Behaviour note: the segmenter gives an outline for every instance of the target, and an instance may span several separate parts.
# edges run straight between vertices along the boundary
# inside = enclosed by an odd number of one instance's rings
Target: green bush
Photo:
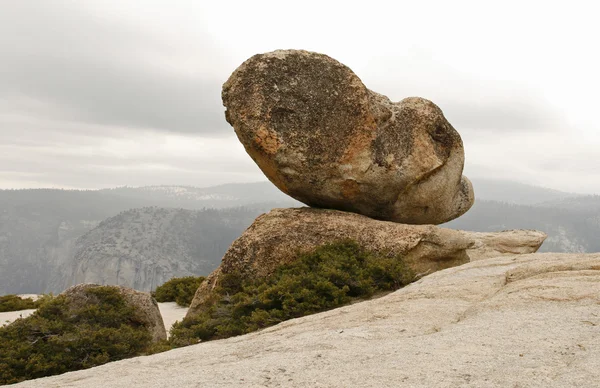
[[[33,309],[37,308],[36,303],[31,298],[23,299],[16,295],[10,294],[12,295],[8,295],[0,296],[0,312],[18,311],[28,309]]]
[[[85,290],[88,299],[85,305],[78,307],[69,304],[65,296],[59,296],[42,304],[31,316],[18,320],[7,326],[0,329],[0,384],[6,384],[83,369],[146,353],[151,349],[151,334],[135,316],[134,308],[128,304],[114,287],[97,287]]]
[[[404,264],[400,257],[389,257],[368,252],[351,240],[319,247],[312,253],[301,255],[292,264],[281,266],[271,277],[264,279],[244,279],[237,273],[225,275],[221,278],[212,304],[194,317],[188,317],[174,325],[171,331],[171,342],[173,346],[183,346],[202,341],[217,339],[243,334],[276,324],[282,321],[315,313],[347,304],[354,300],[368,298],[377,293],[397,289],[409,283],[414,279],[414,275]]]
[[[44,295],[39,298],[35,301],[31,298],[26,298],[24,299],[16,295],[11,294],[9,295],[0,296],[0,312],[6,312],[23,310],[28,309],[36,309],[42,304],[53,297],[50,295]]]
[[[156,289],[153,295],[158,302],[176,302],[179,306],[187,307],[190,305],[196,291],[205,278],[203,277],[193,277],[172,278]]]

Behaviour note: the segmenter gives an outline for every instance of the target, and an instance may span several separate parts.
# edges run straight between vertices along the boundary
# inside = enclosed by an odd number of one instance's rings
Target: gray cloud
[[[293,18],[275,18],[282,10],[262,9],[259,4],[244,4],[234,16],[222,3],[175,0],[167,7],[162,0],[147,0],[139,3],[102,0],[17,0],[3,2],[0,13],[0,188],[46,186],[93,188],[125,185],[184,184],[201,186],[234,181],[252,181],[264,179],[225,121],[220,98],[221,86],[233,69],[253,53],[292,46],[329,53],[353,69],[366,86],[397,101],[408,96],[420,96],[434,101],[464,138],[467,160],[467,174],[545,183],[557,177],[568,191],[578,183],[583,190],[597,189],[596,142],[582,153],[582,130],[570,128],[562,112],[543,98],[545,91],[556,101],[570,102],[555,96],[569,96],[573,72],[552,72],[542,65],[554,56],[539,56],[524,45],[521,53],[512,50],[522,36],[514,32],[510,41],[504,31],[496,37],[505,48],[480,40],[482,51],[472,52],[472,16],[465,16],[459,24],[443,16],[449,27],[462,26],[464,35],[448,30],[448,39],[439,40],[442,27],[420,29],[424,22],[417,18],[398,25],[392,8],[383,16],[372,6],[370,23],[378,19],[378,27],[355,30],[355,23],[340,21],[338,7],[325,5],[318,15],[306,7]],[[574,96],[569,119],[586,104],[593,113],[593,93],[586,97]],[[549,74],[547,81],[530,82],[536,65]],[[323,22],[314,29],[303,30],[312,16]],[[344,40],[328,32],[333,28],[343,33]],[[467,71],[474,60],[477,74]],[[590,75],[594,62],[587,61]],[[574,47],[570,40],[563,50]],[[566,144],[571,135],[580,136]],[[443,55],[455,55],[443,62]],[[552,89],[563,80],[562,88]],[[595,125],[594,115],[587,117]],[[388,19],[387,26],[379,18]],[[551,53],[558,52],[552,44]]]
[[[510,100],[506,99],[501,101],[487,101],[483,100],[468,102],[446,101],[442,100],[439,104],[444,111],[446,116],[460,132],[463,127],[466,132],[475,130],[484,131],[533,131],[540,132],[562,130],[566,128],[565,120],[553,111],[550,106],[544,106],[542,102],[524,98]]]
[[[211,136],[231,135],[231,129],[225,121],[220,96],[224,76],[223,67],[230,65],[211,37],[207,33],[190,45],[175,41],[166,34],[131,25],[114,18],[103,18],[80,3],[64,1],[43,1],[23,0],[4,4],[0,19],[0,59],[2,66],[0,73],[0,113],[6,103],[17,104],[24,99],[41,102],[53,108],[38,112],[29,110],[27,114],[59,117],[72,121]],[[410,56],[374,58],[365,79],[375,84],[368,86],[399,99],[409,96],[418,95],[432,100],[442,108],[458,130],[545,131],[563,127],[563,120],[534,93],[522,88],[500,88],[492,82],[476,80],[434,60],[425,51],[414,51]],[[186,69],[176,68],[183,63]],[[354,69],[362,77],[360,69]]]
[[[537,90],[529,89],[525,85],[509,81],[503,82],[495,80],[497,75],[491,73],[486,79],[478,79],[433,59],[431,53],[416,49],[401,57],[381,57],[373,59],[364,78],[365,83],[374,90],[386,94],[393,100],[397,101],[410,96],[417,96],[429,99],[440,106],[446,116],[459,132],[497,132],[532,131],[539,132],[564,130],[567,126],[566,121],[557,108],[549,104]]]
[[[150,73],[141,68],[139,70],[81,62],[75,59],[67,61],[53,61],[53,60],[5,63],[13,72],[7,72],[7,79],[0,79],[3,84],[3,97],[9,98],[8,93],[15,97],[22,96],[52,103],[68,113],[66,118],[101,124],[160,129],[166,131],[192,133],[208,135],[220,135],[228,128],[219,99],[221,86],[216,80],[205,80]]]
[[[151,33],[109,20],[101,19],[72,2],[35,2],[25,0],[4,4],[0,17],[0,35],[2,40],[0,82],[0,110],[2,105],[24,99],[39,101],[54,106],[55,110],[43,114],[60,115],[66,119],[102,124],[155,129],[165,131],[218,136],[231,133],[225,121],[220,99],[221,80],[215,78],[205,67],[219,67],[219,53],[212,44],[208,36],[195,47],[202,56],[190,54],[188,66],[194,68],[194,61],[198,61],[198,71],[182,70],[171,67],[172,62],[180,58],[181,54],[170,42]]]
[[[61,186],[80,188],[98,188],[131,185],[135,186],[169,184],[203,186],[221,183],[264,180],[263,175],[245,154],[241,145],[232,137],[207,139],[202,137],[166,135],[155,132],[143,132],[125,129],[121,131],[121,137],[107,138],[88,135],[61,136],[55,135],[48,137],[44,134],[34,139],[27,136],[8,143],[0,136],[0,188],[16,187],[12,182],[21,181],[21,186],[36,187]],[[182,148],[181,144],[167,144],[174,141],[187,143]],[[226,152],[227,158],[218,158]]]

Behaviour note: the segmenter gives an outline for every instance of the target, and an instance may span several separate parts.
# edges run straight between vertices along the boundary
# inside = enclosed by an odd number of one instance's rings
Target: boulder
[[[286,322],[261,331],[225,340],[214,341],[156,355],[125,360],[86,370],[20,383],[15,387],[122,387],[195,386],[200,381],[207,386],[364,387],[527,387],[532,388],[597,387],[600,371],[600,254],[574,254],[536,253],[478,261],[437,272],[386,296]]]
[[[500,232],[491,232],[487,233],[463,231],[466,237],[474,241],[474,246],[468,249],[467,253],[472,261],[480,260],[495,257],[518,254],[523,254],[536,253],[547,237],[547,234],[543,232],[534,230],[508,230]]]
[[[349,240],[353,240],[366,250],[390,256],[400,255],[407,266],[419,277],[446,268],[469,262],[466,250],[473,245],[473,241],[459,231],[441,228],[431,225],[410,225],[374,220],[365,216],[342,211],[308,208],[293,208],[291,209],[275,209],[258,217],[252,225],[233,243],[224,256],[220,266],[201,284],[191,304],[188,315],[194,315],[208,303],[212,291],[223,274],[238,273],[244,277],[253,278],[268,277],[279,266],[292,262],[302,253],[307,253],[324,244]]]
[[[148,329],[152,336],[152,341],[156,342],[167,338],[165,327],[156,301],[149,293],[137,291],[123,286],[103,286],[117,289],[124,299],[128,303],[134,307],[139,321]],[[67,303],[74,308],[80,307],[85,304],[89,303],[89,297],[85,291],[91,288],[102,286],[95,284],[79,284],[69,288],[62,293],[67,299]]]
[[[396,103],[368,89],[348,67],[325,55],[301,50],[279,50],[270,53],[255,55],[238,67],[223,86],[222,97],[226,109],[226,118],[249,154],[269,179],[282,191],[309,206],[356,212],[376,219],[413,224],[438,224],[454,219],[467,211],[475,201],[470,180],[463,176],[464,152],[461,137],[433,102],[413,96]]]

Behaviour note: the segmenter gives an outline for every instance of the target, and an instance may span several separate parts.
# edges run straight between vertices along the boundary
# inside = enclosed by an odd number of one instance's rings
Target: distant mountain
[[[459,218],[443,225],[452,228],[484,232],[511,229],[536,229],[546,232],[549,236],[540,249],[541,252],[600,252],[600,242],[597,237],[600,233],[600,196],[586,196],[575,193],[570,193],[509,181],[491,180],[474,178],[473,183],[476,199],[474,206],[465,214]]]
[[[479,200],[486,200],[502,202],[525,205],[541,204],[546,202],[559,201],[568,198],[579,197],[580,194],[564,192],[556,190],[505,180],[494,180],[479,178],[474,178],[472,181],[476,198]]]
[[[277,189],[271,182],[228,184],[204,188],[200,188],[185,186],[153,186],[134,188],[124,187],[100,190],[102,194],[118,197],[124,200],[133,199],[149,204],[155,204],[160,202],[162,206],[196,209],[204,207],[209,208],[221,208],[263,203],[276,203],[285,206],[300,206],[301,204]]]
[[[76,240],[107,218],[133,208],[156,206],[195,209],[249,206],[258,214],[275,207],[297,206],[299,203],[281,193],[267,181],[256,184],[226,185],[203,189],[176,187],[121,188],[109,190],[92,190],[86,191],[46,189],[0,190],[0,295],[11,293],[28,293],[61,292],[64,279],[64,271],[70,264],[75,251]]]
[[[95,243],[87,245],[77,240],[106,219],[130,209],[148,207],[179,208],[197,210],[212,208],[221,209],[243,206],[248,207],[257,214],[275,207],[293,207],[301,204],[282,193],[268,181],[246,184],[230,184],[205,188],[178,186],[158,186],[135,188],[126,187],[102,190],[80,191],[45,189],[21,190],[0,190],[0,294],[25,293],[60,292],[66,283],[65,273],[71,274],[74,256],[79,252],[89,252],[82,247],[94,246],[103,257],[112,258],[111,248],[102,248],[102,241],[111,241],[109,235],[114,232],[115,245],[117,240],[116,231],[120,230],[121,236],[130,235],[124,231],[135,226],[123,219],[122,226],[115,228],[103,226],[88,238]],[[480,231],[530,227],[548,232],[550,237],[541,249],[560,251],[600,251],[598,244],[594,242],[597,235],[598,211],[600,207],[600,197],[588,197],[507,181],[473,179],[477,203],[468,213],[448,225],[465,229]],[[210,250],[205,239],[198,237],[203,244],[197,255],[198,260],[212,259],[218,250]],[[142,257],[144,251],[141,245],[132,250],[134,257]],[[144,229],[135,229],[141,234],[137,239],[145,242]],[[159,229],[166,240],[170,228]],[[163,257],[161,251],[154,251],[152,258]],[[218,220],[214,220],[217,230],[222,230]],[[127,249],[124,245],[118,245],[118,252]],[[186,261],[192,253],[185,253]],[[225,240],[215,240],[224,245]],[[243,217],[239,225],[245,222]]]
[[[190,210],[152,207],[128,210],[105,220],[77,240],[72,266],[72,274],[68,280],[69,285],[84,283],[112,284],[121,285],[145,291],[149,291],[173,277],[207,275],[218,266],[223,255],[232,242],[247,228],[260,213],[257,209],[245,208]]]
[[[117,196],[125,200],[133,198],[150,203],[160,202],[165,204],[156,206],[165,206],[195,209],[199,206],[219,208],[266,202],[280,203],[286,206],[297,206],[301,204],[283,193],[269,181],[252,183],[236,183],[204,188],[199,188],[184,186],[154,186],[135,188],[124,187],[113,189],[100,190],[101,193]],[[557,201],[573,197],[579,197],[580,194],[565,192],[511,181],[476,178],[472,181],[477,199],[488,200],[526,205],[539,204],[551,201]],[[149,203],[142,206],[151,206]]]
[[[563,207],[556,206],[540,205],[531,206],[511,204],[502,202],[477,200],[472,208],[463,216],[443,225],[451,228],[478,231],[499,231],[509,229],[536,229],[546,232],[549,236],[540,249],[541,252],[600,252],[600,207],[585,206],[590,202],[595,203],[590,197],[579,197],[561,203],[570,204]]]
[[[590,211],[595,212],[600,210],[600,195],[589,195],[587,196],[580,196],[556,199],[539,204],[541,206],[551,208],[555,208],[585,212]]]

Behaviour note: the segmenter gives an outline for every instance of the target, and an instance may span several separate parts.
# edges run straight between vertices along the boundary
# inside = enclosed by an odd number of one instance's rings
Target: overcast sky
[[[325,53],[349,66],[369,88],[396,100],[415,95],[433,100],[463,137],[466,155],[466,176],[513,180],[568,191],[600,194],[600,125],[597,118],[600,84],[599,25],[594,1],[469,1],[307,1],[267,1],[121,0],[0,0],[0,188],[58,187],[69,188],[93,188],[171,184],[205,186],[229,182],[257,181],[266,179],[245,152],[224,117],[220,96],[221,85],[236,67],[253,54],[281,48],[305,49]]]

